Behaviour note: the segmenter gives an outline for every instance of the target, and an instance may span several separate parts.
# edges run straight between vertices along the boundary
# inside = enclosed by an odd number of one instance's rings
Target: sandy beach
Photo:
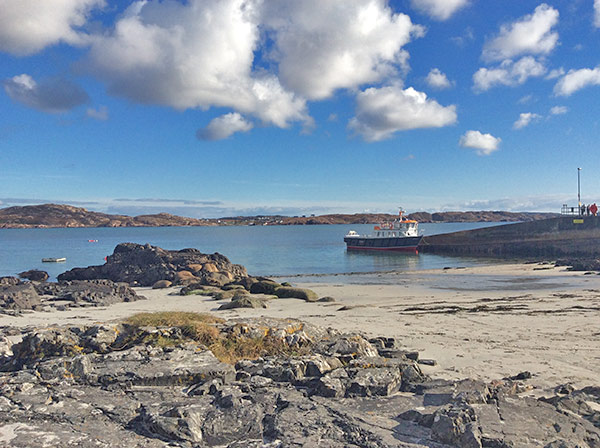
[[[20,327],[116,321],[136,313],[169,310],[210,312],[225,318],[260,316],[294,318],[344,331],[360,331],[369,336],[394,336],[408,349],[419,350],[421,357],[437,360],[436,366],[423,366],[424,371],[446,379],[472,378],[492,380],[528,371],[534,376],[528,383],[535,387],[532,393],[542,393],[560,384],[570,383],[577,387],[597,384],[600,367],[600,276],[539,264],[508,264],[480,267],[373,274],[359,274],[328,277],[326,284],[321,277],[296,277],[288,279],[296,285],[313,289],[320,297],[329,296],[335,299],[333,303],[321,302],[309,303],[295,299],[270,300],[268,309],[244,309],[216,311],[223,302],[204,296],[179,296],[179,287],[157,290],[142,287],[135,290],[147,300],[102,307],[28,313],[18,317],[0,315],[0,325]]]

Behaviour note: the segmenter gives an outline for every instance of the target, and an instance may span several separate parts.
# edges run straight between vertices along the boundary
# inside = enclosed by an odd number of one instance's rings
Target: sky
[[[60,202],[98,211],[131,215],[165,212],[194,217],[270,214],[286,215],[371,212],[468,210],[559,211],[562,204],[577,205],[578,167],[583,203],[600,202],[600,0],[529,1],[525,0],[125,0],[0,0],[0,207]]]

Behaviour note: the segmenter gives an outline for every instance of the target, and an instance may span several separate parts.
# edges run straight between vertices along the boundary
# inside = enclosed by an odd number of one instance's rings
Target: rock
[[[185,270],[181,270],[183,271],[178,271],[175,275],[175,283],[178,284],[184,284],[197,281],[197,279],[192,272]]]
[[[186,266],[187,270],[191,271],[192,273],[196,273],[202,270],[204,265],[196,263],[191,263],[193,264],[189,264]]]
[[[308,289],[289,287],[282,286],[274,290],[273,294],[280,298],[295,298],[302,299],[309,302],[313,302],[318,300],[317,294],[313,291]]]
[[[505,379],[490,384],[475,380],[452,381],[426,378],[419,372],[417,363],[401,354],[397,357],[381,357],[376,352],[400,350],[392,338],[365,338],[358,334],[343,334],[290,319],[254,318],[217,323],[221,336],[244,349],[262,337],[275,344],[273,350],[256,359],[240,359],[234,366],[220,361],[198,341],[188,339],[183,327],[136,327],[128,324],[55,327],[26,330],[21,341],[0,357],[0,445],[21,448],[40,448],[50,446],[79,446],[83,448],[121,446],[156,448],[167,446],[191,447],[264,448],[297,447],[406,448],[448,447],[469,448],[600,448],[600,387],[592,386],[539,400],[513,393],[515,380]],[[422,381],[410,392],[396,393],[397,389],[405,390],[405,379]],[[293,337],[303,342],[289,351],[280,351]],[[13,329],[2,328],[0,335],[18,336]],[[256,358],[254,350],[247,355]]]
[[[328,296],[324,296],[326,297],[319,298],[318,301],[319,302],[329,303],[332,302],[336,302],[336,299],[332,297]]]
[[[418,364],[430,366],[434,366],[438,364],[437,363],[435,360],[431,359],[424,359],[422,358],[417,360]]]
[[[46,281],[49,277],[48,273],[44,271],[38,270],[28,270],[30,271],[25,271],[18,274],[20,276],[19,277],[27,279],[33,281]]]
[[[202,269],[204,272],[213,273],[219,272],[219,268],[214,264],[216,263],[209,262],[204,264]]]
[[[19,311],[22,310],[30,310],[42,303],[36,290],[32,284],[28,283],[19,283],[14,285],[4,285],[0,286],[0,311],[13,310]]]
[[[3,286],[14,286],[19,284],[22,282],[18,279],[19,278],[7,276],[9,277],[0,277],[0,287]]]
[[[275,294],[275,290],[281,287],[280,284],[271,280],[261,280],[255,282],[251,284],[249,291],[254,294],[271,294],[271,295]]]
[[[232,281],[240,280],[247,277],[246,269],[242,266],[233,264],[224,256],[220,254],[204,254],[196,249],[184,249],[177,251],[169,251],[155,246],[130,243],[124,243],[117,245],[112,255],[107,258],[107,262],[103,265],[84,268],[76,268],[59,275],[59,281],[72,280],[108,279],[117,282],[124,282],[141,286],[151,286],[160,280],[176,281],[178,272],[187,271],[189,265],[202,265],[202,269],[195,272],[198,283],[221,286]],[[230,274],[230,278],[221,271]]]
[[[434,419],[431,428],[432,434],[434,439],[440,442],[463,448],[482,448],[481,435],[477,423],[477,419],[474,410],[469,407],[452,407],[442,408],[434,413]]]
[[[123,302],[130,302],[145,299],[143,296],[139,296],[130,286],[124,283],[118,283],[108,280],[98,280],[76,281],[65,281],[57,283],[49,282],[34,285],[38,293],[45,296],[48,295],[53,296],[52,300],[47,298],[44,300],[61,301],[66,301],[70,303],[69,306],[103,306]]]
[[[152,285],[152,289],[162,289],[166,288],[171,287],[173,283],[171,281],[167,280],[159,280]]]
[[[265,300],[249,295],[241,295],[233,298],[231,302],[226,303],[222,305],[217,309],[224,310],[238,308],[268,308],[267,304]]]

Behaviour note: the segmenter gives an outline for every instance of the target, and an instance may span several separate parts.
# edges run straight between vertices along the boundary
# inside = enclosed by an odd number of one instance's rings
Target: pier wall
[[[600,217],[592,216],[562,216],[560,217],[528,222],[508,224],[479,229],[437,235],[425,236],[419,246],[419,252],[440,254],[459,255],[523,257],[527,258],[577,256],[589,258],[594,257],[600,257]]]

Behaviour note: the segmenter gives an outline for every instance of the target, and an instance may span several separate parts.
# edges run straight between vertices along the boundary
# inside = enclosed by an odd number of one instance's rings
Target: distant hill
[[[307,225],[330,224],[357,224],[376,223],[395,219],[396,215],[386,214],[335,214],[315,216],[298,216],[294,217],[276,216],[230,217],[215,219],[198,219],[177,216],[165,213],[135,216],[105,214],[67,205],[46,204],[31,206],[18,206],[0,209],[0,228],[101,227],[148,227],[171,226],[263,225]],[[558,216],[552,213],[518,213],[498,211],[478,211],[476,212],[452,212],[434,213],[420,212],[411,214],[407,217],[422,222],[503,222],[530,221]]]
[[[77,227],[147,227],[170,226],[189,226],[216,225],[207,220],[181,217],[164,213],[153,215],[142,215],[135,217],[123,215],[113,215],[90,211],[82,208],[67,205],[45,204],[33,206],[18,206],[0,209],[0,228],[44,228],[56,227],[60,228]]]

